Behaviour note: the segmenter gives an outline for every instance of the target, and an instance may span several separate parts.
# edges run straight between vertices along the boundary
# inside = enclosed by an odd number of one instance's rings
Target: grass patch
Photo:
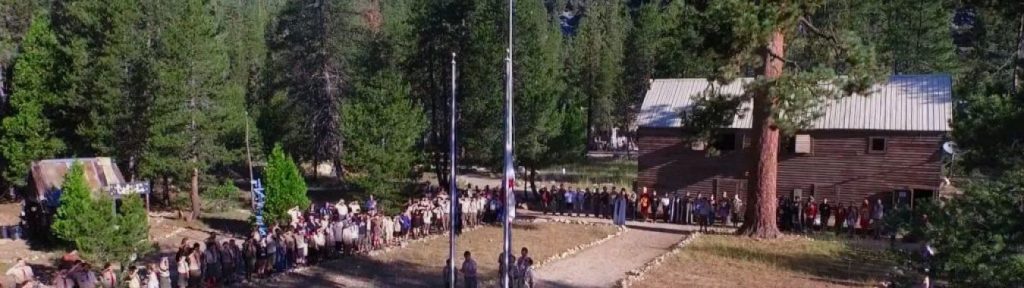
[[[672,283],[684,283],[682,287],[871,287],[878,284],[897,260],[897,256],[891,254],[876,242],[869,242],[822,236],[813,238],[789,237],[777,240],[761,241],[726,235],[704,235],[680,253],[668,258],[664,264],[647,275],[646,279],[635,287],[680,287]]]
[[[624,160],[620,159],[612,160],[599,160],[591,159],[583,162],[552,166],[538,171],[539,181],[545,181],[568,182],[583,186],[598,185],[614,185],[618,187],[630,187],[637,177],[637,160]],[[562,173],[562,169],[565,169],[565,174]]]

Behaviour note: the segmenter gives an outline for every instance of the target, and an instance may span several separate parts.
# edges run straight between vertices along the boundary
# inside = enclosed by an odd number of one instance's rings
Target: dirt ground
[[[262,287],[434,287],[441,285],[444,262],[448,255],[448,242],[446,236],[427,241],[416,243],[375,256],[359,256],[340,260],[289,275],[271,284],[261,283]],[[531,257],[538,262],[576,246],[598,240],[616,232],[616,227],[601,225],[581,225],[553,223],[517,224],[513,231],[513,245],[516,251],[525,246],[529,248]],[[462,251],[471,251],[478,265],[478,272],[482,281],[494,280],[497,276],[497,259],[502,246],[501,227],[489,226],[467,232],[460,237],[457,243],[458,250],[457,265],[462,265]]]
[[[788,288],[811,287],[874,287],[878,285],[894,262],[894,258],[882,249],[883,245],[872,242],[853,241],[828,237],[816,239],[792,236],[777,240],[759,241],[727,235],[702,235],[699,239],[646,275],[645,279],[631,287],[746,287],[753,288],[784,287]]]

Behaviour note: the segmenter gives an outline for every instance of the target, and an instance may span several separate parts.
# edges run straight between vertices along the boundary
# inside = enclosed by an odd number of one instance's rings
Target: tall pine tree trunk
[[[191,207],[191,216],[189,217],[189,221],[194,221],[200,217],[201,209],[201,199],[199,193],[199,173],[198,168],[193,168],[191,179],[190,195]]]
[[[1016,53],[1014,55],[1013,84],[1013,92],[1023,99],[1024,99],[1024,13],[1019,18],[1018,28],[1017,45]]]
[[[756,157],[752,159],[753,174],[748,180],[748,205],[745,215],[747,220],[737,233],[755,238],[777,238],[780,234],[777,225],[776,212],[778,204],[776,200],[777,193],[776,188],[779,140],[779,130],[773,119],[772,110],[777,104],[775,96],[771,94],[769,88],[762,88],[755,92],[753,107],[753,141]],[[782,73],[784,65],[783,59],[778,58],[784,55],[785,40],[784,32],[778,28],[773,32],[765,58],[764,76],[769,79],[778,78]]]

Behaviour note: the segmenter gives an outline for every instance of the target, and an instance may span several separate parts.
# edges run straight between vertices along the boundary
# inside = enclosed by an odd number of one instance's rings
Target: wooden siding
[[[810,134],[811,154],[799,154],[792,152],[790,146],[782,143],[779,158],[778,193],[785,196],[792,195],[794,189],[803,189],[803,195],[814,195],[816,199],[829,198],[831,202],[859,202],[864,198],[882,197],[886,201],[891,200],[891,191],[901,188],[937,190],[941,179],[941,145],[945,132],[854,131],[834,130],[813,130],[802,133]],[[681,137],[683,132],[677,128],[640,128],[639,135],[638,185],[664,192],[702,194],[727,192],[730,198],[738,190],[745,199],[747,171],[751,152],[749,130],[727,130],[737,134],[737,141],[742,143],[741,150],[723,152],[716,156],[708,156],[707,151],[693,151],[690,144]],[[870,137],[885,137],[887,149],[886,153],[868,153]]]

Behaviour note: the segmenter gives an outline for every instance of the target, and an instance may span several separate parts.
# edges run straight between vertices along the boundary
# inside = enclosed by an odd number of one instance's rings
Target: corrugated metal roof
[[[925,131],[951,131],[950,122],[952,118],[952,81],[950,75],[901,75],[890,77],[889,81],[876,85],[868,96],[855,95],[827,102],[824,108],[824,115],[815,121],[811,129]],[[708,79],[688,78],[686,79],[658,79],[654,80],[643,102],[637,121],[640,127],[681,127],[679,112],[692,105],[693,97],[706,90],[709,85]],[[752,125],[749,109],[743,109],[729,128],[749,129]],[[754,78],[743,78],[721,87],[723,93],[742,94],[743,84],[751,82]],[[748,100],[742,107],[749,108],[751,104]]]
[[[117,166],[110,158],[104,157],[98,157],[96,158],[62,159],[52,159],[33,162],[31,166],[31,177],[37,193],[40,197],[51,191],[58,190],[62,186],[65,175],[75,161],[77,161],[82,164],[86,180],[88,184],[94,191],[98,191],[109,185],[116,184],[125,184],[124,178]]]

